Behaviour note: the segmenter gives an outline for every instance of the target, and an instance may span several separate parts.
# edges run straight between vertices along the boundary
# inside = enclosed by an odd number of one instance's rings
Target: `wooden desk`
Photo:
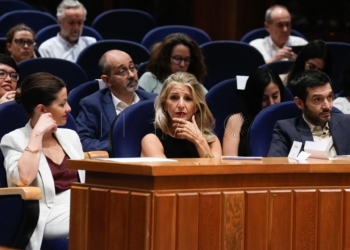
[[[288,162],[287,158],[267,158],[261,161],[230,161],[222,162],[218,159],[181,159],[176,163],[152,163],[122,164],[103,161],[85,160],[68,160],[68,168],[86,170],[86,184],[73,184],[71,201],[70,250],[101,249],[99,250],[126,249],[134,250],[149,249],[155,250],[190,249],[226,250],[239,249],[257,250],[262,249],[350,249],[350,160],[329,161],[312,159],[305,163]]]

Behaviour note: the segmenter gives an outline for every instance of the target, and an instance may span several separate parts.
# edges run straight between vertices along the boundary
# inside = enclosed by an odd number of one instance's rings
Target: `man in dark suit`
[[[83,151],[100,150],[110,151],[109,147],[108,138],[109,131],[113,121],[125,108],[140,101],[154,99],[156,95],[138,89],[138,80],[137,69],[129,55],[122,51],[116,50],[112,50],[105,53],[101,58],[99,62],[99,67],[102,74],[101,78],[107,87],[85,98],[80,101],[80,111],[76,120],[78,128],[78,132],[83,146]]]
[[[290,119],[277,121],[273,132],[273,136],[268,154],[269,157],[287,157],[294,141],[302,142],[302,151],[306,141],[315,141],[327,143],[327,152],[330,157],[341,155],[350,154],[350,115],[340,114],[332,114],[332,106],[334,95],[329,77],[321,71],[315,70],[309,70],[301,73],[292,81],[292,85],[295,91],[295,100],[296,104],[303,112],[302,116]]]

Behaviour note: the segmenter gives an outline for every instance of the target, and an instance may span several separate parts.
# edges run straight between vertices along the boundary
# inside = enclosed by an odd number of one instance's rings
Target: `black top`
[[[155,132],[156,135],[162,144],[162,145],[164,149],[164,153],[167,158],[199,158],[199,155],[196,148],[194,144],[186,139],[178,139],[163,133],[158,127]]]

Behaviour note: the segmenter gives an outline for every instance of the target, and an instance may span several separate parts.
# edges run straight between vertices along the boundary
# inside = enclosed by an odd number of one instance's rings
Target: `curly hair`
[[[172,73],[170,67],[170,60],[173,49],[175,46],[181,44],[189,48],[191,57],[191,62],[188,68],[188,72],[194,75],[200,83],[203,83],[206,73],[206,67],[204,62],[204,58],[201,50],[196,42],[191,38],[187,35],[182,33],[173,33],[164,38],[162,41],[154,45],[151,51],[151,55],[146,70],[154,74],[159,81],[162,82]]]
[[[198,127],[206,139],[209,144],[215,141],[215,136],[212,131],[215,125],[215,121],[206,103],[204,93],[199,83],[193,74],[185,72],[178,72],[169,76],[165,81],[162,89],[155,101],[155,119],[154,123],[156,128],[160,128],[165,134],[170,134],[169,123],[170,125],[170,118],[168,114],[164,109],[165,102],[172,88],[177,85],[181,85],[185,86],[189,88],[192,94],[195,104],[198,109],[195,117],[196,123]]]

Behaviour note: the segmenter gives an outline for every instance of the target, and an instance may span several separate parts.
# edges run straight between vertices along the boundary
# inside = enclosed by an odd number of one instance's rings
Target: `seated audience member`
[[[303,45],[307,44],[307,41],[300,37],[292,36],[290,35],[291,31],[291,17],[289,12],[284,6],[278,5],[274,5],[267,10],[265,16],[265,20],[264,25],[266,29],[270,36],[253,40],[249,44],[257,49],[263,56],[267,64],[268,63],[281,60],[293,60],[296,58],[296,54],[292,50],[291,46],[296,46]]]
[[[333,104],[333,105],[344,113],[346,114],[350,114],[350,56],[349,56],[346,61],[344,65],[342,75],[340,80],[340,84],[342,87],[342,96],[336,98]]]
[[[18,103],[22,103],[30,119],[26,125],[7,134],[2,138],[0,146],[5,158],[4,162],[9,186],[32,186],[39,187],[42,191],[42,198],[39,202],[40,212],[37,226],[26,249],[40,249],[42,240],[59,239],[69,237],[70,199],[70,182],[84,182],[85,176],[84,171],[71,170],[66,168],[67,159],[83,159],[84,156],[79,138],[75,131],[58,127],[66,123],[70,107],[67,102],[67,90],[62,80],[48,73],[36,73],[25,79],[17,91],[15,99]]]
[[[293,81],[295,88],[295,103],[304,113],[299,117],[277,121],[273,131],[273,135],[268,155],[270,157],[287,157],[294,141],[302,142],[302,151],[304,147],[305,141],[312,141],[328,143],[327,152],[330,158],[339,155],[350,155],[350,149],[348,145],[350,139],[350,116],[342,114],[332,113],[332,107],[334,96],[329,78],[324,72],[316,70],[310,70],[299,73]]]
[[[194,75],[200,83],[203,83],[206,73],[206,68],[201,50],[196,42],[191,38],[185,34],[181,33],[175,33],[167,36],[153,47],[151,52],[151,56],[146,68],[147,72],[142,75],[139,81],[140,86],[150,93],[160,93],[165,79],[170,75],[177,72],[188,72]],[[208,92],[202,84],[201,86],[205,94]]]
[[[138,89],[138,80],[137,69],[129,55],[122,51],[116,50],[112,50],[105,53],[99,61],[99,67],[102,74],[101,78],[107,87],[81,100],[80,105],[80,111],[76,119],[79,134],[83,147],[84,151],[99,150],[109,151],[108,135],[111,126],[117,115],[129,106],[143,100],[154,99],[156,95]]]
[[[169,76],[165,81],[162,89],[155,102],[155,110],[156,114],[155,121],[155,133],[147,134],[142,140],[142,149],[141,156],[146,157],[179,158],[217,158],[222,156],[220,142],[212,131],[214,124],[214,119],[205,101],[203,90],[194,75],[184,72],[178,72]]]
[[[91,44],[95,43],[96,39],[92,37],[81,36],[83,30],[83,26],[86,19],[87,12],[83,4],[76,0],[63,0],[60,4],[57,9],[57,17],[61,30],[57,35],[57,36],[49,39],[40,45],[39,50],[41,57],[47,57],[65,59],[74,62],[76,61],[78,56],[82,50]]]
[[[10,29],[10,30],[7,34],[6,39],[7,43],[6,48],[8,54],[18,63],[24,60],[31,58],[35,58],[36,56],[34,48],[35,44],[35,32],[29,27],[24,24],[19,24]]]
[[[13,100],[15,96],[16,92],[17,82],[19,78],[19,69],[14,59],[7,55],[1,54],[0,55],[0,104]]]
[[[284,88],[282,82],[277,73],[267,67],[261,67],[252,72],[247,81],[245,90],[243,91],[243,95],[241,99],[241,113],[234,114],[229,117],[226,124],[223,141],[223,155],[238,156],[249,156],[249,129],[255,117],[262,109],[280,102],[284,100]]]
[[[332,67],[332,63],[330,51],[325,42],[321,40],[315,40],[310,42],[300,51],[290,72],[287,76],[285,81],[287,86],[293,94],[293,86],[290,84],[298,73],[307,70],[320,70],[324,72],[329,76],[331,76]]]

